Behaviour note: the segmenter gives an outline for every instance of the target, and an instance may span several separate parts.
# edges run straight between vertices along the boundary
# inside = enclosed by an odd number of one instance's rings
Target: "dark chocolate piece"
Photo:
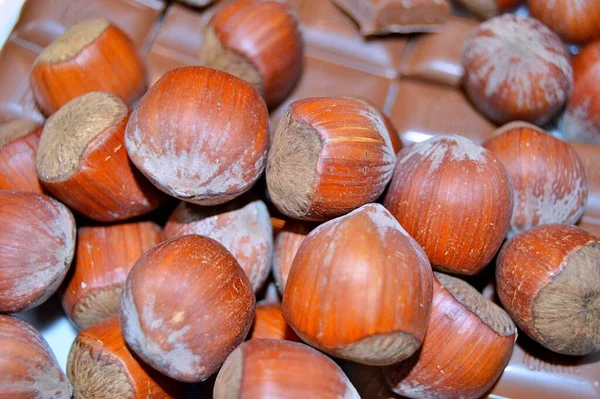
[[[391,33],[401,33],[430,32],[438,30],[451,15],[451,6],[448,0],[331,0],[345,11],[358,23],[362,35],[366,36]]]

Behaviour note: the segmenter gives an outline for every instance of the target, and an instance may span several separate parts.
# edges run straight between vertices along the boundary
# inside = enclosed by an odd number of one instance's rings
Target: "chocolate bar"
[[[469,33],[478,25],[478,21],[471,18],[454,16],[445,23],[437,33],[417,36],[411,40],[410,44],[405,53],[401,73],[403,77],[425,80],[434,83],[456,87],[460,87],[464,70],[462,64],[462,47]]]
[[[419,142],[436,135],[458,134],[468,138],[478,143],[482,143],[491,135],[495,128],[493,124],[474,109],[462,92],[454,88],[415,80],[403,79],[395,85],[396,98],[391,107],[390,116],[402,140],[405,145],[415,142]]]
[[[510,360],[501,377],[487,397],[491,399],[516,398],[575,399],[588,399],[600,397],[600,353],[579,357],[554,354],[528,338],[521,333]]]
[[[410,1],[398,0],[381,1],[377,0],[332,0],[356,20],[363,35],[391,33],[430,32],[435,30],[447,20],[451,12],[451,6],[448,0],[414,0]]]
[[[0,122],[4,123],[16,119],[28,119],[40,122],[44,121],[44,117],[38,109],[29,85],[29,72],[33,63],[38,55],[37,48],[30,46],[26,43],[20,43],[16,40],[10,39],[5,44],[0,54]]]
[[[42,48],[46,46],[64,33],[69,27],[82,20],[90,18],[106,18],[122,29],[134,42],[141,50],[150,37],[152,29],[160,14],[166,6],[165,2],[161,0],[80,0],[28,0],[24,6],[18,22],[13,31],[13,36]]]

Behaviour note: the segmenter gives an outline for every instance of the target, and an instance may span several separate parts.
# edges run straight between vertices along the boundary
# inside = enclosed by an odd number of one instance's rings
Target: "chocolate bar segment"
[[[298,14],[302,27],[302,31],[306,47],[305,53],[309,56],[389,78],[393,78],[399,75],[403,51],[407,41],[405,37],[397,37],[366,39],[361,36],[354,22],[329,0],[304,0],[299,9]]]
[[[160,14],[166,6],[165,1],[159,0],[28,0],[24,6],[19,20],[13,32],[13,36],[43,48],[60,36],[71,26],[85,19],[101,17],[108,19],[124,31],[141,50],[149,38],[152,29]]]
[[[543,398],[548,399],[587,399],[600,397],[600,352],[582,357],[561,355],[553,353],[521,334],[514,349],[512,356],[500,379],[493,388],[487,398],[492,399],[510,398],[517,399]]]
[[[161,25],[146,57],[146,61],[149,85],[154,84],[163,74],[172,69],[190,65],[199,65],[199,56],[204,30],[208,21],[207,13],[202,13],[178,4],[173,4],[168,9]]]
[[[468,138],[479,144],[486,140],[491,135],[495,128],[493,124],[475,110],[462,92],[453,88],[407,79],[402,79],[396,87],[396,99],[391,108],[390,117],[396,127],[404,145],[425,140],[433,136],[440,135],[457,134]]]
[[[451,12],[450,3],[446,0],[331,0],[345,11],[358,23],[362,35],[366,36],[391,33],[407,33],[436,31],[449,17]]]
[[[479,23],[475,19],[455,16],[444,24],[438,33],[419,35],[412,39],[405,52],[401,73],[403,77],[425,80],[434,83],[459,87],[464,73],[462,62],[462,52],[467,36]]]
[[[28,119],[43,123],[44,118],[36,104],[29,83],[29,74],[31,67],[38,55],[37,48],[30,46],[26,43],[19,43],[17,40],[9,39],[5,44],[0,54],[0,122],[4,123],[16,119]]]
[[[368,100],[380,109],[384,108],[392,80],[315,58],[306,56],[302,77],[286,101],[271,114],[271,130],[275,128],[285,109],[293,101],[310,97],[358,97]]]

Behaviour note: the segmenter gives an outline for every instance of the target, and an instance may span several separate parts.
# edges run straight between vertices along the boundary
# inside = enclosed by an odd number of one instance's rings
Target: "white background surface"
[[[64,313],[56,294],[49,301],[37,308],[27,312],[16,314],[16,316],[32,324],[45,338],[54,352],[61,367],[66,371],[66,362],[70,347],[77,333],[73,325],[69,322]],[[4,45],[18,18],[22,6],[25,0],[0,0],[0,47]]]

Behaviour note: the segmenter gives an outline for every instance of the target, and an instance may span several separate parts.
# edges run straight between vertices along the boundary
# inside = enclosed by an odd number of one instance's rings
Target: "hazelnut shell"
[[[213,239],[196,235],[186,235],[163,242],[146,252],[136,263],[130,272],[123,290],[120,305],[120,319],[124,338],[133,351],[154,368],[170,377],[183,382],[197,382],[205,380],[217,371],[231,351],[244,340],[252,324],[255,306],[255,297],[250,282],[236,260],[223,246]]]
[[[46,48],[35,61],[31,71],[30,84],[37,103],[46,115],[51,115],[72,99],[92,91],[105,91],[114,93],[130,105],[143,94],[146,86],[145,70],[143,62],[132,41],[118,27],[103,19],[92,19],[82,21],[71,27],[60,37]]]

